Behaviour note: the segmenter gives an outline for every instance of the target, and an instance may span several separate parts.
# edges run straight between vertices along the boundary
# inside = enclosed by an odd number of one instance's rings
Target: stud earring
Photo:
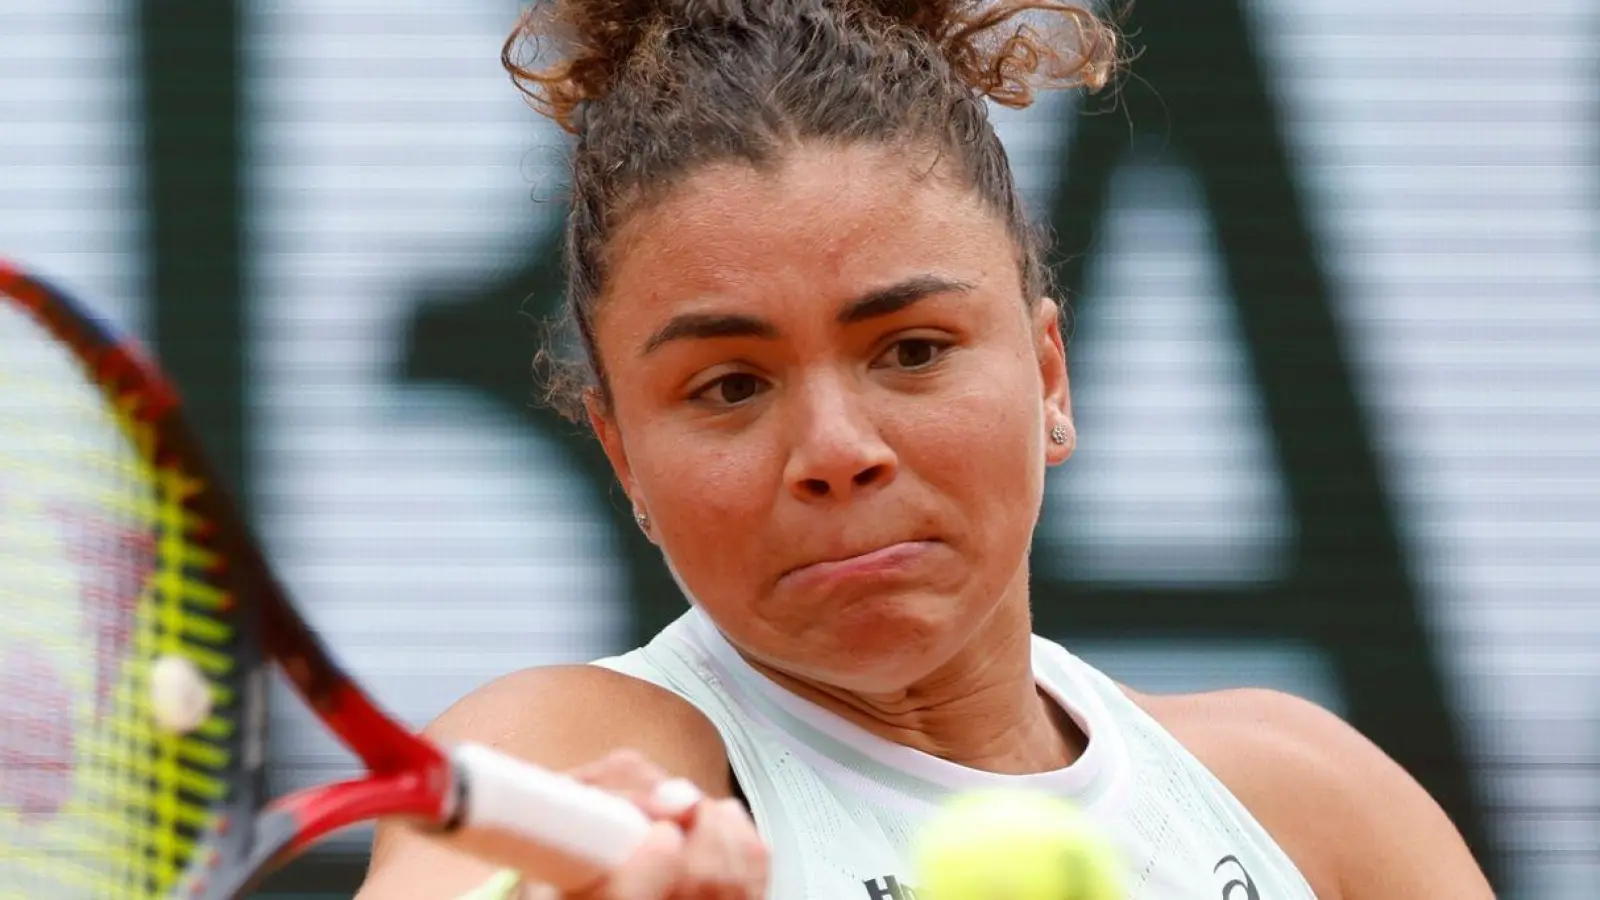
[[[640,529],[648,534],[649,528],[649,517],[647,513],[640,509],[635,509],[634,514],[634,519]]]
[[[1058,445],[1067,445],[1070,435],[1065,425],[1057,423],[1050,431],[1050,437],[1053,442]]]

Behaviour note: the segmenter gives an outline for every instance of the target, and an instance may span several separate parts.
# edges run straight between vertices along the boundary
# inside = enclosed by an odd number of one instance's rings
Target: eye
[[[948,348],[947,343],[927,338],[905,338],[895,342],[879,357],[878,364],[906,370],[918,370],[927,368],[937,362]]]
[[[695,392],[692,399],[717,406],[736,406],[745,402],[763,392],[767,387],[766,383],[756,376],[749,373],[735,372],[718,378]]]

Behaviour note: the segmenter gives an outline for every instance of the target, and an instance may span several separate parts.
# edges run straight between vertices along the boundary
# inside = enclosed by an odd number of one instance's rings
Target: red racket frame
[[[183,415],[178,391],[133,338],[118,334],[65,291],[0,259],[0,294],[22,307],[73,352],[111,400],[138,399],[132,414],[154,430],[156,460],[195,476],[205,487],[187,503],[217,530],[207,537],[227,562],[221,578],[229,587],[233,603],[227,608],[241,642],[236,655],[244,682],[238,719],[242,759],[233,777],[226,806],[173,897],[185,900],[234,900],[247,894],[267,873],[329,834],[351,824],[380,818],[413,817],[444,828],[451,825],[458,808],[457,780],[445,753],[388,715],[338,666],[294,607],[201,451],[201,446]],[[316,716],[365,764],[365,776],[295,792],[264,805],[260,778],[265,736],[265,661],[275,663]]]

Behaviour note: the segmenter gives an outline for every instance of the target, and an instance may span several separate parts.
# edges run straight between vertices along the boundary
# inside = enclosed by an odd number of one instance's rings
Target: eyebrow
[[[835,317],[838,324],[849,325],[894,314],[932,296],[951,293],[965,293],[974,289],[971,283],[930,274],[923,274],[908,278],[893,285],[872,291],[843,304]],[[684,340],[748,337],[770,340],[779,338],[779,330],[772,322],[759,317],[737,313],[685,313],[674,317],[650,336],[643,346],[640,356],[649,354],[669,343]]]

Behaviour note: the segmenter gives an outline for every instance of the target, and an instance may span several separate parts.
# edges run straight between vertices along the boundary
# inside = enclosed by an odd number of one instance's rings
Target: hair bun
[[[641,47],[660,37],[671,14],[680,10],[695,13],[708,7],[736,5],[738,0],[535,0],[526,7],[518,24],[502,47],[502,62],[534,107],[570,131],[577,131],[577,112],[583,103],[604,97]]]
[[[532,105],[570,131],[577,131],[577,112],[584,103],[604,98],[635,61],[659,58],[648,50],[678,28],[745,26],[792,10],[793,16],[826,9],[912,30],[934,43],[955,72],[971,89],[1009,107],[1026,107],[1040,88],[1104,87],[1116,66],[1119,44],[1115,31],[1082,5],[1054,0],[534,0],[503,47],[502,61]]]
[[[1116,30],[1081,3],[1057,2],[1053,0],[856,0],[877,13],[924,34],[937,45],[958,76],[975,91],[1009,107],[1026,107],[1039,89],[1085,87],[1096,91],[1106,86],[1118,66],[1120,43]]]
[[[657,58],[647,51],[675,29],[714,26],[749,22],[752,12],[769,4],[800,3],[805,0],[533,0],[502,48],[502,63],[533,106],[569,131],[577,131],[577,113],[582,104],[603,98],[636,60]]]

